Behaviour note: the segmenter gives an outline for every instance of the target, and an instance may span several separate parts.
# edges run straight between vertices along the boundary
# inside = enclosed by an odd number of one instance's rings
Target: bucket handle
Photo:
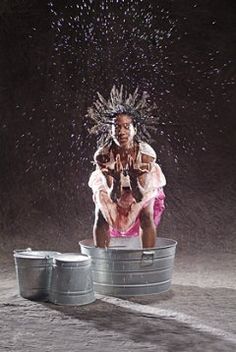
[[[146,251],[143,251],[142,254],[142,265],[145,266],[152,265],[153,263],[155,252],[156,251],[150,250]]]
[[[46,254],[48,255],[45,255],[44,259],[45,261],[49,261],[52,257],[49,256],[51,255]]]
[[[28,248],[22,249],[15,249],[13,252],[14,254],[22,252],[29,252],[33,250],[29,247]]]

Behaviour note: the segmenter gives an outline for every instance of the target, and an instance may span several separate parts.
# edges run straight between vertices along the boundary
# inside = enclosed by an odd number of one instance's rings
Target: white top
[[[147,173],[145,183],[143,187],[140,186],[140,189],[143,194],[156,191],[157,187],[158,188],[164,187],[166,184],[166,180],[164,175],[160,167],[156,162],[156,153],[152,147],[148,143],[144,142],[139,142],[139,149],[136,160],[137,164],[142,162],[142,154],[150,156],[154,158],[150,172]],[[97,169],[91,174],[88,185],[92,189],[94,194],[98,191],[103,189],[110,193],[111,191],[107,184],[106,179],[98,166]],[[106,164],[110,169],[114,168],[115,160],[112,150],[110,150],[110,160]],[[126,187],[130,186],[129,176],[124,176],[122,173],[121,180],[122,186]],[[99,154],[105,154],[109,152],[106,148],[100,147],[95,154],[95,158]]]

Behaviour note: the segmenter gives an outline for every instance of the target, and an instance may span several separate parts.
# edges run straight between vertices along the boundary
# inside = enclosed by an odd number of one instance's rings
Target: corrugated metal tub
[[[60,253],[51,251],[34,251],[30,249],[24,250],[14,250],[14,256],[17,279],[19,288],[19,292],[22,297],[33,300],[47,300],[50,281],[51,275],[52,261],[52,257]]]
[[[92,267],[94,286],[95,292],[102,294],[116,296],[131,296],[160,293],[166,291],[170,288],[176,248],[177,242],[171,239],[165,238],[157,238],[156,248],[148,249],[109,248],[107,249],[99,248],[95,248],[92,240],[84,240],[80,242],[81,252],[88,255],[92,258]]]
[[[49,297],[49,301],[55,304],[64,305],[82,305],[91,303],[95,301],[93,286],[91,266],[91,258],[86,255],[78,253],[66,253],[56,256],[53,260],[52,275],[51,280]]]

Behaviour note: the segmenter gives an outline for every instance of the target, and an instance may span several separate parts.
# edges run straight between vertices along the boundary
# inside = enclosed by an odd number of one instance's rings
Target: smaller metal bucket
[[[93,286],[91,266],[91,258],[87,255],[76,253],[67,253],[56,256],[53,260],[52,273],[50,289],[49,294],[49,301],[55,304],[64,305],[83,305],[91,303],[95,301]]]
[[[59,254],[58,252],[48,251],[32,251],[30,248],[25,250],[14,250],[14,258],[19,291],[20,295],[25,298],[32,300],[38,300],[43,301],[47,300],[50,280],[51,275],[52,257]]]

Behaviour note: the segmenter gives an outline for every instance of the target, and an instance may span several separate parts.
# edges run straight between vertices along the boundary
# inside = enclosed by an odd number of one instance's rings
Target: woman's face
[[[112,127],[112,137],[116,144],[120,146],[120,147],[127,148],[133,145],[133,139],[136,133],[132,122],[132,118],[128,115],[124,114],[119,114],[114,120],[114,124]]]

